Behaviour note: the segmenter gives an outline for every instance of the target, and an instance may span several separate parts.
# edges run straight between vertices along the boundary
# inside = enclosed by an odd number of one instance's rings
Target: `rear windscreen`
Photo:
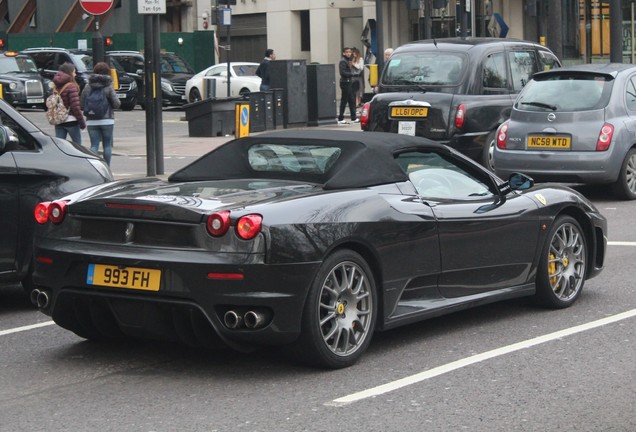
[[[446,86],[456,85],[460,83],[465,67],[466,60],[463,55],[433,51],[434,52],[415,53],[411,52],[407,53],[395,53],[391,58],[384,72],[382,79],[382,84],[388,86],[402,85],[425,86],[431,85]]]
[[[552,74],[535,78],[526,85],[515,102],[515,109],[529,111],[586,111],[604,108],[608,103],[614,81],[612,77],[607,75],[572,73],[563,73],[561,74]]]

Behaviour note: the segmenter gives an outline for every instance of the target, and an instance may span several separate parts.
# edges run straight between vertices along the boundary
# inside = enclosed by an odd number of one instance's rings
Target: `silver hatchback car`
[[[504,179],[514,172],[523,172],[538,181],[591,184],[607,184],[618,197],[624,199],[636,199],[636,65],[626,64],[591,64],[566,67],[536,74],[520,93],[515,103],[509,120],[499,127],[493,153],[493,160],[496,173]]]

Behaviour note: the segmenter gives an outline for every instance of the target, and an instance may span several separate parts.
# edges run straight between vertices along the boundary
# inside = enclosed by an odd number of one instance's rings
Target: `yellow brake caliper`
[[[553,285],[555,285],[557,281],[557,277],[555,276],[557,269],[555,259],[555,255],[553,254],[549,254],[549,260],[548,271],[550,279],[550,282],[553,288],[557,288]]]

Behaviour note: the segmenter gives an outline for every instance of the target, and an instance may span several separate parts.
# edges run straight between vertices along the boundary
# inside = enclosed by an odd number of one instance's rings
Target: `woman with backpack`
[[[55,90],[60,96],[64,105],[68,110],[68,115],[62,123],[55,125],[55,137],[66,139],[68,133],[68,135],[73,142],[81,145],[81,130],[86,128],[86,122],[80,106],[80,89],[75,79],[76,73],[75,67],[70,63],[63,63],[59,68],[53,79]]]
[[[100,141],[103,147],[103,157],[109,166],[111,162],[113,142],[114,118],[114,110],[120,107],[121,103],[115,92],[109,66],[105,62],[100,62],[94,65],[93,72],[95,73],[88,78],[88,83],[83,90],[81,94],[81,105],[86,116],[87,120],[88,131],[91,143],[91,151],[98,155]]]

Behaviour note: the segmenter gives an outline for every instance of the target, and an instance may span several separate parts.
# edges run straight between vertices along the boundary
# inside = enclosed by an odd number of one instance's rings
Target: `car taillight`
[[[230,211],[223,211],[221,212],[213,213],[208,216],[206,223],[206,228],[209,234],[215,237],[223,236],[228,230],[230,226]]]
[[[50,202],[42,202],[37,204],[34,211],[34,215],[35,219],[38,224],[44,224],[48,221],[49,215],[49,210]]]
[[[56,201],[52,202],[42,202],[37,204],[34,210],[34,216],[37,223],[44,224],[49,221],[55,224],[60,224],[65,218],[67,211],[67,203],[64,201]]]
[[[455,117],[455,127],[458,129],[462,129],[464,125],[465,117],[465,105],[461,103],[457,109]]]
[[[497,132],[497,136],[496,143],[498,148],[501,149],[506,149],[507,145],[507,141],[508,127],[509,122],[507,121],[506,121],[498,128]]]
[[[64,219],[66,215],[66,211],[67,205],[65,201],[54,201],[48,206],[49,220],[54,224],[60,224]]]
[[[362,129],[366,129],[368,125],[369,118],[371,110],[370,102],[365,102],[362,108],[362,110],[360,116],[360,121],[361,127]]]
[[[247,215],[240,218],[237,223],[236,228],[237,235],[243,239],[248,240],[254,238],[257,234],[261,232],[262,224],[262,215],[252,214],[251,215]]]
[[[604,151],[608,150],[609,146],[610,146],[614,130],[613,124],[605,123],[601,129],[597,142],[596,151]]]

